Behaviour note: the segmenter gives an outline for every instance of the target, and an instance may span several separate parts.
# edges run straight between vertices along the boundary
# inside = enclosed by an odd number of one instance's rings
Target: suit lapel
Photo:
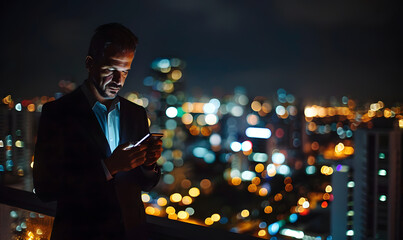
[[[89,137],[94,144],[99,148],[101,153],[103,157],[110,157],[111,153],[109,145],[100,125],[83,92],[79,89],[78,105],[77,103],[78,109],[78,116],[82,116],[81,119],[81,123],[84,131],[88,131],[85,135]]]
[[[124,101],[121,101],[121,99],[119,95],[120,101],[120,123],[119,144],[121,144],[125,143],[129,141],[128,136],[129,133],[127,132],[129,131],[128,126],[128,118],[129,118],[126,106],[125,105]]]
[[[132,106],[129,105],[133,104],[120,96],[120,139],[119,144],[127,143],[129,141],[135,142],[139,140],[143,137],[148,133],[148,128],[143,126],[144,121],[143,116],[139,110]]]

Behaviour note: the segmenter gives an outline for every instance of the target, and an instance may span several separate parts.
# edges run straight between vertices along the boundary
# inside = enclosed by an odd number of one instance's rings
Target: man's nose
[[[124,79],[124,75],[123,73],[119,71],[115,71],[114,74],[113,81],[117,83],[121,83]]]

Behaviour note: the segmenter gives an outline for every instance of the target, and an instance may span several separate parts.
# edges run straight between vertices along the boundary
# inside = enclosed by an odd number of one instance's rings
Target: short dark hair
[[[96,61],[102,58],[105,50],[108,46],[113,45],[117,50],[124,51],[128,50],[131,51],[135,51],[139,39],[135,36],[131,30],[121,24],[117,23],[109,23],[100,26],[96,28],[94,35],[92,36],[88,52],[88,56],[90,56]]]

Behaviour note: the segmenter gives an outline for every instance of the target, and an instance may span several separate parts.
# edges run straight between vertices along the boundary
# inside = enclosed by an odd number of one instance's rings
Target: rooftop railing
[[[243,234],[232,233],[224,230],[201,226],[178,221],[168,219],[154,216],[147,215],[147,223],[151,233],[151,238],[154,240],[199,240],[212,239],[235,240],[257,240],[258,238]],[[56,210],[56,202],[46,203],[42,202],[34,193],[29,192],[8,187],[0,186],[0,203],[10,206],[46,215],[54,217]]]

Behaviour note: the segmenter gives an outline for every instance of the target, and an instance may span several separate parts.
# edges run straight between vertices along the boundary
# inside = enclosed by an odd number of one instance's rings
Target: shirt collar
[[[89,88],[87,80],[85,80],[85,82],[81,85],[81,89],[86,97],[92,109],[98,105],[98,104],[104,106],[106,110],[106,106],[98,101],[93,94]],[[107,110],[107,112],[109,112],[115,109],[120,110],[120,101],[118,96],[116,96],[113,100],[110,109]]]

